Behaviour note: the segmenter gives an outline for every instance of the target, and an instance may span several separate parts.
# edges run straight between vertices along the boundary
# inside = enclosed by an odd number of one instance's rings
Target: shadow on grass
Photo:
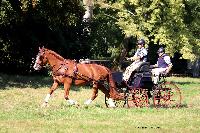
[[[41,88],[46,87],[50,88],[52,86],[53,82],[53,80],[51,76],[28,76],[14,75],[0,74],[0,89],[3,90],[11,88],[22,88],[20,89],[27,88],[32,88],[37,89]],[[71,90],[76,91],[80,91],[80,86],[73,86],[72,85]],[[90,86],[88,86],[84,88],[89,89],[90,89]],[[59,85],[59,87],[63,88],[63,85]]]
[[[199,84],[199,82],[176,82],[178,81],[174,82],[173,83],[181,85],[186,85],[195,84]]]
[[[175,109],[188,108],[188,105],[186,104],[181,104],[178,106],[171,106],[173,107],[167,106],[158,106],[156,107],[152,104],[151,103],[149,107],[151,108],[155,108],[160,109],[158,108],[171,109]]]

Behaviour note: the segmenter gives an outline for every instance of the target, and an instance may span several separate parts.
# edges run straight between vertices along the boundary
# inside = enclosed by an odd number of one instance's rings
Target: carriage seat
[[[139,87],[140,82],[143,84],[150,84],[147,86],[151,86],[152,82],[152,75],[150,69],[150,63],[148,62],[142,62],[138,68],[134,71],[133,71],[129,80],[131,83],[132,81],[132,85],[136,87],[136,86]]]
[[[151,78],[150,68],[148,67],[150,67],[150,63],[148,62],[142,62],[138,68],[134,71],[133,72],[130,77],[129,81],[133,81],[134,78],[138,76],[146,78]],[[112,72],[112,75],[113,79],[115,82],[120,84],[121,82],[122,84],[123,78],[123,72]]]
[[[130,78],[130,79],[131,84],[129,85],[134,87],[132,88],[144,88],[150,90],[152,89],[153,85],[152,79],[152,75],[150,69],[150,63],[148,62],[142,62],[138,68],[133,72]]]
[[[149,72],[150,70],[150,63],[148,62],[142,62],[140,65],[135,71],[137,73]]]
[[[118,83],[121,83],[123,80],[123,72],[112,72],[112,76],[114,81]]]

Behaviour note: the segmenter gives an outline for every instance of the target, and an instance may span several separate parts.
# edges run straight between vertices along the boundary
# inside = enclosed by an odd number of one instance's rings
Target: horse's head
[[[33,67],[35,70],[39,70],[47,63],[47,59],[45,55],[45,48],[44,47],[40,48],[39,46],[39,51],[36,57],[36,59]]]

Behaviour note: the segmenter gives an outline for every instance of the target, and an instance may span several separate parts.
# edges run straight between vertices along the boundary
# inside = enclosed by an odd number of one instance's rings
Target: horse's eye
[[[39,58],[41,61],[43,58],[43,56],[40,55]]]

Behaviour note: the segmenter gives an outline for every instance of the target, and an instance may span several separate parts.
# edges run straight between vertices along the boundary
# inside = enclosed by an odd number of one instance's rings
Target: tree
[[[1,70],[7,72],[12,72],[9,70],[13,70],[13,72],[22,73],[28,73],[32,58],[34,59],[39,46],[45,45],[44,46],[54,50],[66,57],[71,58],[75,58],[80,53],[85,53],[86,50],[82,48],[81,40],[84,36],[82,34],[82,18],[84,11],[81,1],[77,0],[48,0],[50,1],[42,0],[35,1],[33,0],[22,0],[24,1],[16,0],[1,0],[0,29],[1,29],[0,36],[0,57],[1,59],[0,64]]]
[[[130,53],[130,49],[134,47],[133,42],[140,38],[144,38],[151,48],[162,44],[166,46],[166,51],[172,55],[177,52],[182,53],[182,58],[197,62],[200,54],[200,38],[199,34],[200,28],[200,16],[199,12],[200,8],[199,0],[192,0],[188,1],[184,0],[102,0],[46,0],[1,0],[0,3],[1,12],[0,17],[0,26],[1,30],[0,35],[0,53],[1,59],[0,64],[6,64],[13,63],[18,67],[28,66],[34,53],[35,49],[37,49],[40,42],[58,52],[65,57],[78,59],[83,57],[88,58],[108,58],[114,60],[118,66],[118,62],[122,62],[124,55]],[[88,26],[89,34],[85,34],[82,30]],[[85,17],[88,21],[83,21]]]
[[[200,38],[199,34],[200,24],[200,14],[199,12],[200,8],[200,4],[199,0],[192,0],[188,1],[180,0],[122,0],[118,1],[108,0],[103,2],[101,1],[98,2],[101,8],[108,8],[118,12],[114,17],[118,18],[117,24],[126,36],[133,36],[137,38],[143,38],[150,44],[158,45],[163,44],[161,45],[166,45],[166,51],[173,56],[175,52],[179,52],[182,54],[182,58],[187,59],[194,61],[200,58]]]

